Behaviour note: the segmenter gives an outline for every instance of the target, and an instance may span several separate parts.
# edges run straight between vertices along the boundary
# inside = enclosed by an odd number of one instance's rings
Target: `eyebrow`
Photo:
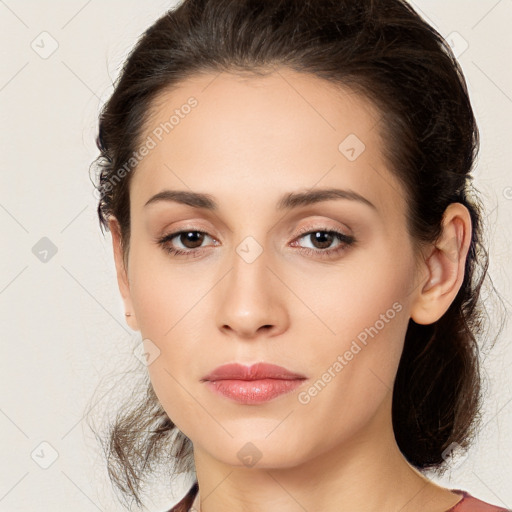
[[[328,200],[343,199],[355,201],[359,202],[377,210],[376,206],[366,198],[354,191],[331,188],[325,189],[316,189],[303,192],[296,192],[288,193],[281,197],[276,206],[277,211],[288,210],[309,205]],[[212,196],[208,194],[188,191],[170,190],[166,189],[154,195],[145,203],[144,207],[158,202],[165,201],[175,202],[196,208],[217,211],[219,206]]]

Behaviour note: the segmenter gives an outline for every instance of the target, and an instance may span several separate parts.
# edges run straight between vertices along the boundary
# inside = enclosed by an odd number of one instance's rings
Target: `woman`
[[[485,249],[481,245],[481,207],[469,188],[470,174],[478,148],[478,132],[461,69],[441,36],[404,1],[298,0],[186,0],[150,26],[129,56],[114,92],[101,113],[99,132],[99,219],[111,231],[118,282],[130,327],[142,334],[141,354],[150,378],[146,401],[119,418],[108,441],[110,475],[118,487],[140,504],[140,482],[156,460],[165,460],[177,470],[194,470],[197,478],[187,495],[171,511],[279,510],[460,512],[502,510],[461,490],[439,487],[421,472],[430,469],[441,471],[474,437],[481,396],[476,343],[480,325],[479,292],[487,266]]]

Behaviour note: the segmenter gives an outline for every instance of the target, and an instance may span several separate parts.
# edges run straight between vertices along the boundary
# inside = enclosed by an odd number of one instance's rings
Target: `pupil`
[[[317,232],[313,234],[312,234],[316,243],[320,243],[321,247],[318,248],[327,248],[331,245],[332,241],[332,235],[326,232]],[[327,237],[327,241],[322,241],[322,238],[324,238]]]

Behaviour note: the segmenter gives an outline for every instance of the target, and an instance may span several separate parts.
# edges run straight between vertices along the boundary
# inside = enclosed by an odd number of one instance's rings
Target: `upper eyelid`
[[[326,220],[322,218],[310,220],[311,225],[300,228],[297,233],[296,229],[286,228],[287,236],[291,236],[293,233],[300,234],[306,233],[311,230],[334,231],[338,231],[348,235],[350,234],[351,230],[350,228],[339,221],[332,220]],[[200,224],[194,225],[189,226],[180,227],[169,230],[169,234],[174,233],[179,233],[187,231],[192,231],[201,232],[213,237],[211,234],[209,227],[205,227]],[[339,225],[329,227],[327,224],[333,222]],[[275,230],[276,225],[273,225],[268,232]],[[228,232],[232,233],[231,228]]]
[[[343,229],[336,227],[329,227],[325,225],[318,226],[309,226],[301,228],[294,234],[297,236],[317,231],[335,231],[340,232],[343,234],[349,235],[349,233],[343,233]],[[176,236],[176,235],[188,232],[199,232],[207,235],[213,238],[215,238],[211,233],[204,228],[200,227],[192,227],[177,228],[176,230],[170,230],[168,234],[162,236]]]
[[[350,233],[345,233],[344,230],[338,227],[329,227],[325,225],[321,225],[317,227],[313,226],[304,227],[299,229],[298,233],[296,233],[296,237],[308,234],[319,231],[326,232],[337,232],[343,235],[347,236],[351,236]]]

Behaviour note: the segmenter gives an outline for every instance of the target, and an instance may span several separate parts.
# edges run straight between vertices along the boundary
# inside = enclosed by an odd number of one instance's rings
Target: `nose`
[[[288,329],[289,319],[288,310],[286,306],[286,288],[276,275],[276,271],[268,266],[269,262],[264,251],[252,263],[245,260],[236,253],[234,254],[232,267],[218,289],[217,326],[225,333],[237,338],[254,338],[261,335],[275,336]]]

